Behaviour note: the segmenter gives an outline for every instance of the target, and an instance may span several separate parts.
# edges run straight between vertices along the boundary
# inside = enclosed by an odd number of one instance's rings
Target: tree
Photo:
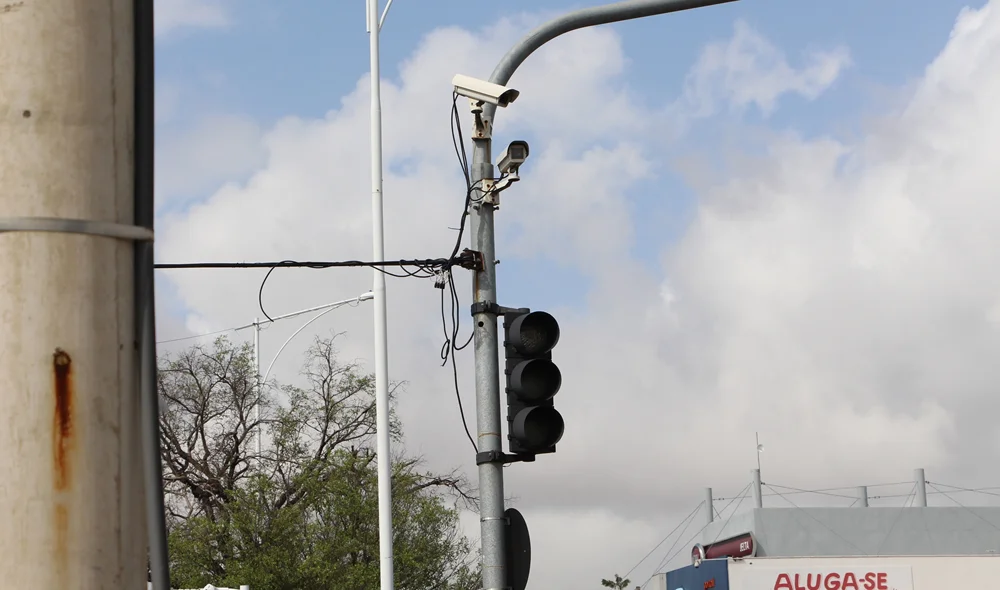
[[[615,590],[626,590],[631,582],[628,578],[624,579],[619,575],[615,573],[613,581],[608,579],[602,579],[601,583],[605,587],[611,588]]]
[[[195,346],[159,362],[159,391],[161,398],[161,446],[167,502],[172,583],[184,587],[248,584],[261,590],[325,589],[361,590],[379,586],[376,456],[373,449],[375,427],[374,380],[356,365],[338,361],[333,338],[316,340],[306,355],[302,387],[269,383],[257,387],[251,348],[220,339],[211,347]],[[395,586],[401,590],[471,590],[478,587],[477,553],[458,527],[458,503],[475,504],[474,492],[457,472],[437,474],[423,472],[420,459],[397,452],[392,467]],[[261,453],[256,453],[256,435],[261,424],[269,435]],[[400,449],[401,428],[394,414],[390,421],[396,449]],[[261,403],[261,421],[256,419],[256,403]],[[398,386],[392,385],[391,401]]]

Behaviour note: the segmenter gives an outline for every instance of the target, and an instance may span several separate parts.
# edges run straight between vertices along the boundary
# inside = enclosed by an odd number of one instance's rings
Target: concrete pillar
[[[147,541],[138,386],[135,318],[134,245],[131,240],[60,232],[15,232],[0,234],[0,306],[4,332],[0,340],[0,567],[4,588],[96,590],[141,588],[147,577]],[[0,203],[1,217],[40,217],[134,225],[133,147],[135,142],[133,0],[50,0],[43,2],[6,2],[0,10]]]
[[[919,468],[914,470],[914,478],[916,485],[916,497],[915,506],[920,507],[927,507],[926,482],[924,468]]]
[[[869,507],[868,494],[867,486],[857,486],[857,495],[858,499],[857,506],[860,507]]]
[[[714,520],[713,492],[711,487],[707,487],[705,490],[705,503],[707,515],[707,519],[706,520],[707,524],[711,524]]]

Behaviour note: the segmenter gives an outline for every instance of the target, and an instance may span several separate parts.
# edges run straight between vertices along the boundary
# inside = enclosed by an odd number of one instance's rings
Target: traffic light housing
[[[551,351],[559,341],[559,326],[555,318],[546,312],[520,309],[504,311],[504,341],[509,453],[516,455],[533,455],[556,452],[555,446],[563,436],[564,424],[562,416],[554,407],[553,398],[561,386],[561,374],[558,368],[552,361]]]

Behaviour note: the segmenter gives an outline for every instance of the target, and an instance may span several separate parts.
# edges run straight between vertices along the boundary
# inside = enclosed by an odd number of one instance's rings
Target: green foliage
[[[620,575],[616,574],[614,576],[614,580],[604,579],[601,580],[602,586],[614,589],[615,590],[626,590],[631,582],[629,579],[623,579]]]
[[[195,347],[160,362],[161,422],[165,488],[168,494],[172,586],[187,587],[251,585],[255,590],[368,590],[379,586],[379,555],[376,457],[372,448],[374,429],[374,386],[372,377],[337,361],[332,339],[317,341],[309,353],[303,372],[305,387],[256,387],[251,351],[220,338],[211,349]],[[473,590],[479,587],[478,554],[459,530],[457,500],[475,502],[461,476],[422,473],[418,459],[399,456],[392,469],[395,587],[401,590]],[[263,453],[255,453],[257,425],[262,423],[269,433]],[[399,424],[393,419],[393,432],[399,449]],[[255,405],[259,401],[264,410],[258,424]]]

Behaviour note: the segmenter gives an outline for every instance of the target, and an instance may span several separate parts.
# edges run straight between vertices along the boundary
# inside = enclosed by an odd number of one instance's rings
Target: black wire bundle
[[[463,427],[468,438],[474,449],[478,454],[478,448],[468,426],[461,397],[455,353],[467,347],[474,337],[474,330],[462,346],[457,344],[460,327],[460,302],[450,265],[441,270],[446,276],[447,285],[439,285],[441,289],[441,310],[442,326],[445,338],[441,351],[442,367],[451,360],[456,397]],[[453,144],[466,184],[466,193],[459,225],[457,240],[450,258],[454,260],[459,252],[470,207],[473,203],[472,194],[474,190],[468,163],[457,105],[458,94],[454,93],[451,111],[451,128]],[[449,292],[451,327],[450,333],[446,319],[445,300],[445,286]]]

